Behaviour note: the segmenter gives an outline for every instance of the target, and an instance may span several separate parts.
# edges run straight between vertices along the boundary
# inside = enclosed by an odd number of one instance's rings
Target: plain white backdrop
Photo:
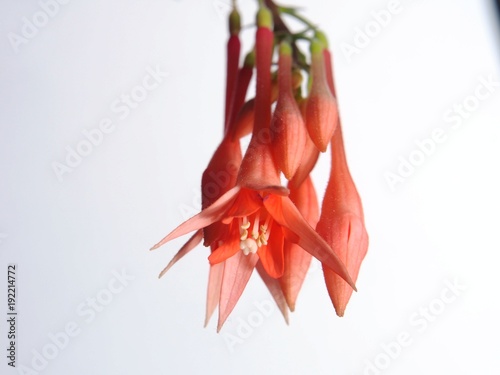
[[[17,369],[10,368],[5,354],[0,357],[1,374],[322,374],[496,374],[500,373],[499,272],[500,182],[497,174],[500,157],[500,44],[493,6],[486,0],[329,1],[289,2],[304,7],[303,13],[322,27],[330,39],[349,164],[364,204],[370,247],[344,319],[335,316],[317,263],[313,263],[288,327],[256,274],[220,334],[216,333],[216,319],[203,329],[208,250],[199,246],[159,281],[157,275],[187,238],[177,239],[153,253],[147,250],[168,232],[199,209],[200,177],[221,137],[228,2],[208,0],[151,0],[69,1],[51,2],[0,0],[0,278],[6,286],[8,264],[17,264]],[[247,50],[252,44],[255,1],[241,0],[240,5],[244,21],[243,44]],[[326,154],[313,172],[319,195],[325,188],[329,168]],[[1,353],[7,353],[7,314],[0,314]],[[441,141],[422,154],[418,145],[437,131]],[[398,10],[381,27],[376,15],[391,6]],[[0,292],[0,311],[7,311],[7,287]],[[401,175],[393,190],[387,180],[388,172]],[[93,133],[95,146],[86,142]],[[415,167],[401,166],[411,159]]]

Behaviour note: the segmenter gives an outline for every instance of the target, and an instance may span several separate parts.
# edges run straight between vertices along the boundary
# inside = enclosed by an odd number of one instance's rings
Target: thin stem
[[[282,9],[276,5],[273,0],[263,0],[265,4],[271,11],[273,15],[274,27],[274,31],[278,33],[282,33],[286,35],[294,35],[286,25],[281,17],[280,10]],[[309,67],[306,60],[305,56],[300,50],[293,40],[291,44],[292,48],[292,54],[294,63],[299,67],[307,72],[309,71]]]
[[[289,15],[295,18],[303,23],[309,27],[309,29],[315,30],[319,27],[318,26],[314,24],[307,19],[303,16],[297,13],[295,9],[294,8],[280,7],[279,8],[279,9],[281,13]]]

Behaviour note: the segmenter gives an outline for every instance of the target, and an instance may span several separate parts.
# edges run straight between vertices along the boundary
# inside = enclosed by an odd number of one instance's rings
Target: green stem
[[[309,67],[305,58],[305,55],[301,52],[296,44],[293,40],[293,34],[286,25],[281,17],[281,8],[276,5],[273,0],[258,0],[260,1],[264,1],[265,5],[270,9],[273,15],[274,25],[274,32],[286,35],[292,37],[292,44],[291,42],[292,49],[292,53],[294,64],[307,72],[309,71]]]
[[[286,14],[291,16],[295,18],[309,27],[309,29],[315,30],[319,27],[318,26],[314,24],[304,17],[296,12],[296,9],[292,8],[284,7],[278,7],[280,13]]]

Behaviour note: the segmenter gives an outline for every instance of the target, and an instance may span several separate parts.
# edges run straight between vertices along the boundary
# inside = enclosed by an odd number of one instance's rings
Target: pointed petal
[[[276,279],[282,276],[284,271],[284,260],[283,247],[284,237],[280,226],[276,224],[272,224],[271,228],[268,229],[273,231],[272,232],[269,238],[267,245],[264,245],[259,248],[257,254],[258,254],[263,267],[270,277]]]
[[[298,210],[288,197],[281,197],[273,195],[268,195],[264,200],[264,206],[277,222],[295,234],[294,238],[286,238],[292,242],[297,241],[297,244],[310,253],[348,282],[351,287],[356,290],[355,286],[345,266],[329,246],[304,219]],[[288,234],[285,230],[285,236]]]
[[[280,284],[291,311],[294,311],[297,298],[310,266],[312,255],[303,249],[298,245],[285,239],[284,251],[285,265],[284,273],[280,280]],[[309,225],[314,228],[319,220],[319,206],[312,180],[309,175],[299,189],[290,188],[290,198]]]
[[[267,287],[273,297],[285,320],[288,325],[289,323],[289,319],[288,308],[286,300],[284,295],[280,287],[279,281],[269,276],[262,265],[263,264],[259,261],[256,266],[257,271]]]
[[[204,327],[207,326],[214,311],[217,306],[219,301],[223,275],[224,267],[225,263],[223,262],[210,266],[209,275],[209,281],[208,283],[207,294],[206,313]]]
[[[197,246],[201,241],[203,237],[203,233],[201,229],[193,235],[177,253],[168,264],[161,272],[158,277],[160,278],[178,261],[184,256]]]
[[[309,269],[313,255],[303,249],[298,245],[289,241],[285,240],[284,249],[285,268],[282,276],[279,280],[281,288],[285,296],[290,311],[294,311],[297,298]]]
[[[258,256],[255,254],[250,254],[246,257],[242,252],[238,252],[236,255],[226,260],[225,263],[223,278],[219,303],[219,318],[217,332],[221,332],[220,331],[227,318],[234,308],[249,280],[253,270],[258,260]]]
[[[253,190],[245,189],[241,189],[240,193],[235,200],[231,208],[227,211],[223,220],[221,220],[225,223],[229,223],[234,217],[238,217],[249,216],[255,212],[262,207],[262,199],[258,192]]]
[[[151,248],[152,250],[156,249],[171,240],[195,230],[203,228],[219,220],[223,217],[225,212],[231,205],[240,190],[240,186],[236,186],[231,189],[210,206],[202,211],[198,214],[184,222],[175,229],[158,243]]]
[[[368,236],[363,223],[359,217],[351,214],[346,214],[339,219],[318,228],[318,232],[322,235],[328,235],[328,242],[332,244],[334,250],[339,256],[345,264],[354,282],[356,282],[361,264],[367,252],[368,246]],[[323,268],[325,280],[329,294],[338,316],[343,316],[346,307],[352,294],[352,289],[337,275],[329,269]]]
[[[228,227],[229,235],[224,238],[224,243],[215,250],[208,258],[211,265],[213,265],[224,261],[238,252],[240,249],[239,245],[240,241],[238,222],[235,219]]]

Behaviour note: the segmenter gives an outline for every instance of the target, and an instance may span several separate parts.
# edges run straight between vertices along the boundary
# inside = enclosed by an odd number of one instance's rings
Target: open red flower
[[[241,295],[255,267],[259,263],[267,276],[275,279],[283,276],[285,267],[284,240],[296,244],[322,262],[323,266],[337,274],[353,288],[355,287],[344,265],[330,247],[304,218],[288,196],[288,189],[281,185],[279,172],[275,164],[268,136],[271,119],[271,98],[270,94],[271,82],[270,69],[272,56],[274,35],[270,29],[271,17],[263,7],[259,13],[259,27],[257,31],[256,46],[257,87],[255,105],[255,121],[251,140],[241,164],[235,186],[222,195],[214,202],[199,213],[179,226],[152,248],[155,249],[173,239],[190,232],[196,231],[193,241],[198,238],[200,230],[215,225],[218,229],[205,239],[205,244],[215,249],[208,258],[212,266],[224,263],[224,269],[213,273],[212,287],[209,291],[209,300],[214,300],[219,292],[219,331]]]
[[[297,298],[313,256],[321,262],[329,294],[338,315],[342,316],[353,290],[361,262],[366,253],[368,242],[360,199],[349,172],[345,157],[327,39],[319,30],[311,40],[311,65],[301,52],[294,36],[279,17],[285,9],[276,6],[272,0],[259,1],[255,47],[248,55],[240,69],[240,19],[234,1],[229,23],[230,33],[227,48],[224,136],[202,176],[202,211],[178,226],[151,249],[157,248],[182,235],[195,232],[160,274],[167,272],[176,262],[202,242],[210,249],[209,259],[210,269],[208,283],[205,326],[218,306],[218,332],[234,308],[255,269],[271,293],[287,322],[289,311],[294,311]],[[315,189],[310,174],[321,152],[332,142],[332,168],[320,215]],[[254,67],[256,71],[256,85],[255,98],[245,102]],[[308,95],[302,99],[302,72],[309,76],[311,83]],[[239,138],[249,133],[253,134],[243,157]],[[272,63],[274,47],[281,45],[277,73]],[[282,177],[288,180],[288,187],[283,186]],[[287,14],[294,15],[295,11],[287,8]],[[273,115],[272,103],[277,100]],[[314,31],[308,28],[304,35]]]

